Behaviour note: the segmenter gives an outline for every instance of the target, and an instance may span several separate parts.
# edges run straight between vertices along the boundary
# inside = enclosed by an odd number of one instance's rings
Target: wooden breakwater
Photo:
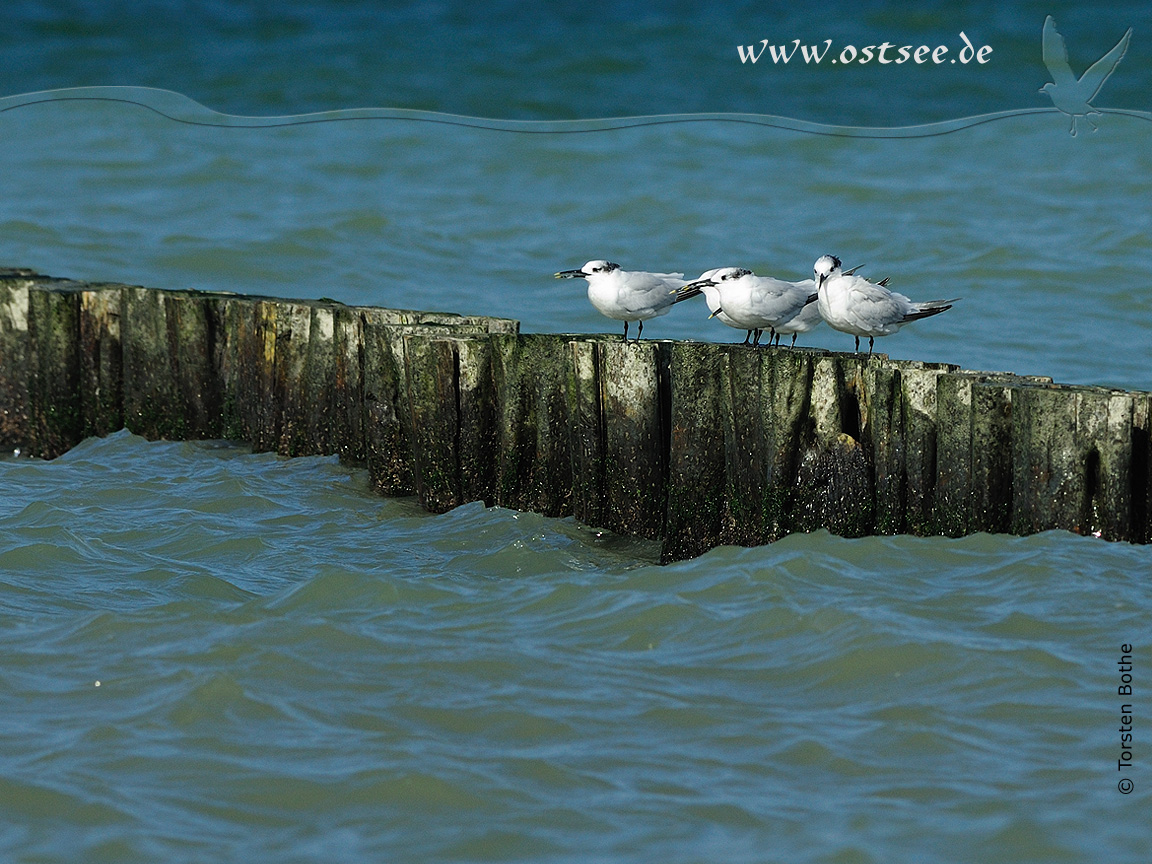
[[[228,438],[289,456],[331,454],[367,467],[373,487],[386,496],[416,495],[424,507],[437,513],[470,501],[575,518],[588,525],[661,541],[665,562],[692,557],[720,544],[756,545],[822,527],[845,536],[904,533],[958,536],[980,531],[1026,534],[1057,528],[1142,544],[1152,537],[1151,393],[1052,384],[1051,379],[961,370],[954,366],[814,350],[754,349],[740,345],[660,341],[624,345],[618,336],[519,334],[517,321],[283,299],[69,281],[20,270],[0,270],[0,447],[50,459],[88,437],[127,428],[150,439]]]

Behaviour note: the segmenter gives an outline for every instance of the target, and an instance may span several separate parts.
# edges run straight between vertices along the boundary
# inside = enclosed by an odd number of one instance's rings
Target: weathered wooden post
[[[669,360],[670,422],[666,532],[661,553],[662,563],[698,556],[719,543],[726,485],[724,436],[722,415],[728,356],[710,343],[671,343]]]
[[[797,483],[796,526],[799,530],[811,531],[823,527],[842,536],[861,536],[872,532],[875,521],[874,488],[869,450],[861,440],[865,426],[863,413],[868,403],[863,377],[864,359],[855,355],[832,354],[815,358],[810,393],[810,431],[805,451],[801,457]]]
[[[558,516],[572,513],[572,459],[570,449],[568,398],[565,390],[571,360],[570,337],[539,334],[518,335],[498,334],[492,336],[494,380],[497,412],[498,462],[493,502],[500,506]]]
[[[1133,393],[1132,464],[1131,470],[1132,490],[1132,521],[1131,542],[1144,544],[1152,542],[1152,393]]]
[[[812,385],[816,360],[827,352],[809,349],[772,352],[761,360],[761,375],[760,424],[764,430],[764,480],[762,528],[762,542],[772,542],[797,529],[797,496],[800,485],[800,473],[805,454],[814,440],[815,427],[812,421]]]
[[[79,358],[79,284],[71,283],[66,286],[57,284],[50,290],[37,290],[38,286],[27,288],[27,383],[29,432],[33,442],[30,454],[53,459],[81,441],[83,434],[83,411],[79,388],[80,379]]]
[[[34,272],[22,269],[7,268],[0,271],[0,445],[7,449],[20,448],[31,452],[33,447],[30,415],[29,372],[29,360],[31,353],[31,340],[29,330],[29,285]]]
[[[1026,534],[1056,528],[1124,540],[1133,536],[1132,485],[1133,453],[1133,396],[1100,388],[1033,385],[1013,389],[1013,533]]]
[[[151,439],[162,438],[177,440],[220,437],[223,433],[221,396],[215,358],[216,309],[213,296],[191,292],[156,291],[137,286],[121,288],[120,339],[122,354],[122,389],[124,425],[135,433]]]
[[[602,365],[598,348],[599,342],[589,337],[588,339],[573,339],[568,343],[571,355],[569,380],[566,389],[568,399],[569,433],[572,479],[572,512],[576,519],[589,526],[606,526],[609,518],[606,489],[604,416],[602,396]]]
[[[217,352],[222,384],[222,423],[224,437],[248,442],[256,452],[275,450],[279,439],[279,412],[275,400],[275,359],[279,305],[269,299],[234,296],[219,300],[220,329]]]
[[[360,357],[360,413],[356,426],[362,430],[364,455],[373,487],[385,495],[418,494],[411,443],[414,433],[409,375],[411,367],[407,354],[410,341],[422,351],[428,350],[420,338],[450,338],[454,365],[440,365],[438,374],[454,376],[450,387],[447,381],[435,385],[446,397],[450,393],[460,400],[457,413],[463,430],[458,456],[461,462],[460,485],[456,491],[464,500],[492,500],[494,469],[489,465],[494,449],[496,399],[490,334],[516,335],[518,322],[502,319],[359,307]],[[427,375],[434,371],[425,369],[428,354],[417,357],[415,368]],[[448,500],[439,492],[434,496],[441,502]],[[430,386],[423,379],[416,388]]]
[[[667,343],[654,341],[634,344],[612,341],[601,341],[596,344],[600,372],[599,376],[603,423],[604,527],[616,532],[657,540],[663,538],[666,503],[668,381]]]
[[[422,335],[409,335],[404,338],[409,417],[408,426],[416,493],[423,507],[431,512],[445,512],[463,503],[460,443],[460,414],[457,347],[451,339]]]
[[[79,345],[80,349],[80,382],[84,436],[106,436],[124,427],[123,380],[123,354],[120,336],[123,299],[123,285],[91,285],[80,293]]]
[[[723,355],[719,400],[720,430],[723,434],[724,480],[718,539],[723,544],[753,546],[769,541],[768,512],[774,425],[770,404],[773,372],[770,353],[735,345],[719,348]]]

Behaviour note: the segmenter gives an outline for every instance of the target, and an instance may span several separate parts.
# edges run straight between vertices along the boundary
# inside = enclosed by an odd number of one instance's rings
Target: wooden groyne
[[[754,349],[740,345],[662,341],[623,345],[619,336],[522,334],[513,320],[349,306],[333,301],[307,301],[69,281],[13,269],[0,270],[0,447],[52,459],[83,439],[125,428],[150,439],[233,439],[289,456],[337,454],[348,463],[366,465],[374,488],[388,496],[416,495],[427,510],[441,512],[470,501],[579,519],[584,524],[661,541],[663,561],[690,558],[720,544],[756,545],[823,527],[843,536],[907,533],[958,536],[980,531],[1025,534],[1054,528],[1144,544],[1152,537],[1151,393],[1055,384],[1046,378],[966,371],[954,366],[806,349]]]

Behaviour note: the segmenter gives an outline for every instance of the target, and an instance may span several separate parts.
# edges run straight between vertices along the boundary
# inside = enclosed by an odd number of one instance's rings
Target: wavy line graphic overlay
[[[155,88],[123,86],[103,86],[43,91],[0,98],[0,114],[51,103],[74,102],[98,102],[127,104],[145,109],[173,122],[195,126],[240,129],[260,129],[334,122],[379,121],[435,124],[506,133],[546,135],[583,134],[676,124],[701,123],[734,123],[780,129],[819,136],[872,139],[924,138],[949,134],[984,124],[1026,115],[1062,113],[1055,107],[1016,109],[925,124],[901,127],[860,127],[829,125],[770,115],[731,113],[676,114],[571,120],[527,121],[477,117],[395,108],[349,109],[294,115],[259,117],[223,114],[177,92]],[[1101,113],[1121,115],[1152,122],[1152,113],[1123,109],[1099,109]]]

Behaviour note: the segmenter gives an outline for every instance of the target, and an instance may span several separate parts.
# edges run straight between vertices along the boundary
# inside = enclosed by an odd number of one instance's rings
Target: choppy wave
[[[694,561],[658,568],[639,546],[560,520],[472,505],[435,517],[367,493],[365,476],[330,459],[288,460],[221,443],[149,443],[125,432],[85,443],[55,462],[0,459],[0,719],[0,802],[10,818],[0,830],[0,852],[45,860],[445,860],[650,861],[654,858],[745,861],[889,860],[894,847],[927,862],[977,858],[991,862],[1124,856],[1147,838],[1140,819],[1150,792],[1122,796],[1116,789],[1116,664],[1121,644],[1152,645],[1148,550],[1055,532],[1033,537],[839,539],[821,531],[757,549],[719,548]],[[1104,820],[1116,826],[1105,839],[1090,829]]]

